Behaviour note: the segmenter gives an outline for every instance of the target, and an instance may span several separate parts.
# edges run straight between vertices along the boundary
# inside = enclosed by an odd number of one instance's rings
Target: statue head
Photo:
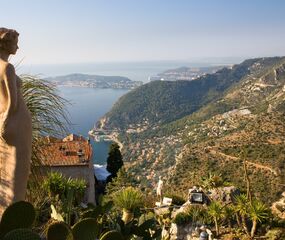
[[[0,51],[4,51],[9,54],[14,54],[17,52],[18,46],[18,38],[19,34],[16,30],[4,28],[0,28]]]

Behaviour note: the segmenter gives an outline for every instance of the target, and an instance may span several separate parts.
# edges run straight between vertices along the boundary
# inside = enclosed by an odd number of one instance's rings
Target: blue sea
[[[60,95],[71,103],[71,104],[66,107],[69,113],[69,118],[72,124],[69,128],[69,131],[78,135],[81,135],[88,138],[88,132],[92,129],[94,125],[104,114],[108,112],[116,101],[123,95],[128,92],[128,90],[108,89],[81,88],[78,87],[59,87]],[[91,142],[93,149],[93,163],[102,165],[106,163],[110,142],[94,142],[91,137]]]
[[[46,77],[64,75],[75,73],[79,73],[110,76],[123,76],[135,81],[141,81],[147,84],[149,76],[154,76],[162,72],[167,70],[184,66],[191,67],[198,67],[218,65],[229,63],[229,60],[223,61],[215,59],[211,61],[192,62],[188,61],[158,61],[138,62],[104,63],[56,64],[34,65],[22,65],[17,68],[17,74],[30,74],[42,77]],[[113,104],[123,95],[129,91],[127,90],[103,89],[59,87],[60,93],[62,97],[70,101],[73,104],[66,107],[69,112],[70,119],[73,124],[70,130],[70,132],[87,137],[88,135],[88,131],[92,129],[97,121],[112,108]],[[97,143],[91,141],[93,148],[93,160],[94,164],[105,164],[109,148],[110,142],[103,142]]]

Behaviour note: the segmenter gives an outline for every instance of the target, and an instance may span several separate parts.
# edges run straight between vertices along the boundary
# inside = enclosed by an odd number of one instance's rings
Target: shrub
[[[191,220],[191,215],[188,215],[190,214],[183,212],[181,212],[177,214],[173,220],[173,224],[174,223],[178,225],[184,225],[191,222],[192,218]]]
[[[166,192],[164,195],[164,196],[172,199],[172,204],[175,205],[179,205],[179,206],[184,204],[186,201],[184,197],[173,192]]]

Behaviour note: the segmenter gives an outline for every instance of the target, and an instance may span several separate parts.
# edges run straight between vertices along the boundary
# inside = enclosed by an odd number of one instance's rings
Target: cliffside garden
[[[1,219],[0,226],[0,239],[6,240],[13,239],[40,239],[57,240],[72,239],[76,240],[113,239],[196,239],[203,237],[207,239],[257,239],[262,237],[266,239],[283,239],[285,235],[285,222],[282,216],[285,207],[281,202],[274,206],[281,214],[272,213],[269,205],[261,200],[260,193],[251,187],[251,179],[246,171],[248,166],[244,166],[244,175],[240,180],[246,187],[237,194],[229,195],[223,190],[231,186],[237,189],[233,184],[224,180],[221,174],[212,174],[199,179],[195,178],[192,184],[200,187],[203,194],[207,197],[209,201],[200,203],[193,203],[186,192],[179,192],[170,184],[166,184],[163,196],[171,199],[173,203],[156,207],[157,198],[152,187],[148,187],[123,168],[113,175],[112,181],[107,185],[106,192],[100,199],[97,206],[82,203],[86,183],[79,179],[69,179],[60,174],[54,173],[44,176],[34,169],[42,164],[39,153],[41,149],[41,135],[56,135],[65,132],[65,127],[68,122],[64,108],[66,101],[58,96],[56,88],[39,79],[25,76],[23,80],[23,92],[27,105],[32,113],[33,125],[33,146],[32,169],[28,189],[27,202],[18,202],[7,208]]]

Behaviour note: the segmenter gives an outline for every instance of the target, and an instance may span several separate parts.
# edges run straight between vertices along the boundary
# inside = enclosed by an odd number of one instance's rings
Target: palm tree
[[[67,133],[67,128],[69,124],[68,115],[65,109],[66,104],[69,104],[66,100],[59,96],[56,86],[37,77],[28,75],[23,75],[19,77],[22,79],[22,88],[23,96],[28,108],[31,113],[33,130],[32,135],[33,135],[32,150],[32,157],[30,185],[32,182],[36,186],[30,186],[30,190],[39,190],[40,182],[39,180],[41,176],[39,173],[37,166],[41,165],[43,161],[41,152],[41,148],[43,143],[42,138],[44,136],[50,135],[55,136],[61,136]]]
[[[213,220],[215,224],[215,228],[217,236],[219,235],[219,222],[223,219],[224,215],[224,212],[223,207],[221,203],[217,201],[212,201],[208,208],[208,213],[209,215]]]
[[[251,221],[252,219],[251,237],[253,238],[255,234],[257,226],[257,223],[260,222],[260,223],[265,220],[268,219],[269,215],[269,211],[266,205],[261,202],[257,200],[254,200],[249,208],[249,214]]]
[[[246,224],[246,217],[248,214],[248,207],[249,203],[246,195],[245,194],[241,194],[235,198],[235,211],[240,215],[242,222],[242,226],[247,235],[250,235]]]

